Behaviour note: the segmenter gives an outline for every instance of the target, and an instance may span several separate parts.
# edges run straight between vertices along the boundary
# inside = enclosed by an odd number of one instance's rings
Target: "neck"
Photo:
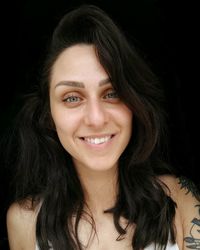
[[[115,204],[117,192],[117,186],[118,174],[117,167],[114,167],[110,169],[105,171],[96,171],[83,169],[85,170],[78,173],[82,184],[85,195],[86,203],[90,211],[95,215],[100,215],[106,210],[110,208]]]

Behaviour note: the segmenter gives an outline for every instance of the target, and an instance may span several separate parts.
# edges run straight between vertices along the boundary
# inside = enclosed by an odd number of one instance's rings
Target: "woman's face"
[[[103,171],[117,166],[118,159],[128,144],[132,133],[132,113],[125,104],[121,102],[113,88],[110,80],[107,74],[101,65],[95,53],[95,48],[91,45],[75,45],[68,48],[60,54],[53,67],[50,85],[50,105],[52,117],[55,124],[56,130],[61,143],[67,152],[71,155],[76,168],[80,170],[86,168],[92,170],[98,170]]]

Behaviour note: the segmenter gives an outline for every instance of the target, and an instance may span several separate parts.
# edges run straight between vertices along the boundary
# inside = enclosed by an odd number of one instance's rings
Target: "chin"
[[[80,163],[74,162],[76,167],[80,168],[79,169],[79,170],[84,171],[84,169],[88,171],[94,171],[101,172],[108,171],[115,168],[115,169],[117,168],[117,164],[116,161],[108,161],[108,159],[100,159],[102,160],[96,159],[91,161],[91,160]]]

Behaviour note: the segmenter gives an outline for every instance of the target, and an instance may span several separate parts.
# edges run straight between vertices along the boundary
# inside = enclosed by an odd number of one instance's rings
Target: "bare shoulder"
[[[29,204],[29,202],[26,202],[22,204],[17,203],[13,203],[9,208],[7,212],[7,227],[10,250],[19,250],[28,249],[32,250],[35,249],[35,245],[36,239],[35,240],[36,222],[38,212],[38,208],[32,209],[31,208]]]
[[[200,199],[200,191],[192,180],[188,178],[183,176],[179,177],[176,177],[172,175],[162,175],[164,176],[159,176],[158,179],[160,180],[168,187],[171,194],[175,199],[182,198],[180,197],[185,198],[188,193],[188,197],[195,197],[199,199]]]
[[[177,177],[169,175],[162,175],[164,176],[159,176],[158,179],[167,187],[166,191],[172,198],[177,204],[177,205],[180,209],[181,207],[184,208],[192,205],[199,204],[200,202],[200,193],[197,187],[194,182],[186,177],[180,176],[182,177]],[[190,203],[185,203],[186,201]]]
[[[158,178],[169,188],[170,195],[177,205],[176,212],[178,219],[180,225],[181,225],[183,237],[182,235],[182,241],[183,249],[200,249],[200,195],[198,189],[193,181],[185,177],[181,177],[177,178],[172,176],[163,176]],[[181,232],[180,231],[180,226],[178,231],[177,229],[177,233]]]

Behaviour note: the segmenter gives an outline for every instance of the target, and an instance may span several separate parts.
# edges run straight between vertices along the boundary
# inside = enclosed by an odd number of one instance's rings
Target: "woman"
[[[162,110],[162,94],[155,77],[106,13],[94,6],[84,5],[66,14],[55,29],[45,63],[40,87],[37,92],[30,96],[19,116],[17,125],[16,170],[15,179],[16,197],[7,214],[8,237],[11,250],[26,249],[52,249],[56,250],[73,249],[121,249],[176,249],[199,249],[199,230],[194,231],[194,226],[199,227],[199,202],[194,188],[187,184],[187,180],[170,175],[170,170],[161,160],[161,142],[164,131],[164,114]]]

